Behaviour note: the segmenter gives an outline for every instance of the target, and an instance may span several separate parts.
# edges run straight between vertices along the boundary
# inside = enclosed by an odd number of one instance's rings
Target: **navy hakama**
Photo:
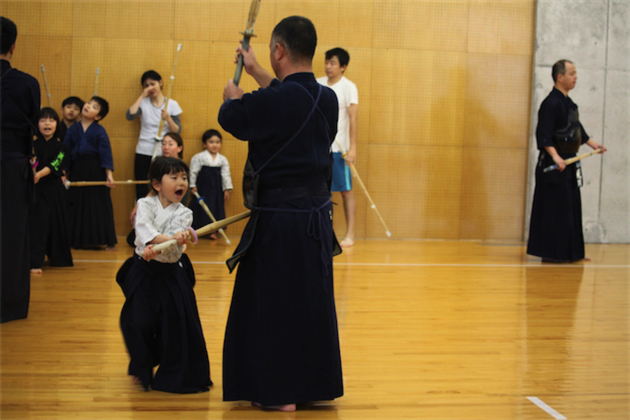
[[[102,245],[114,246],[117,242],[110,188],[106,186],[97,186],[75,187],[70,186],[68,193],[69,210],[71,227],[70,232],[70,240],[72,247],[77,248],[90,247]],[[106,172],[101,166],[99,157],[81,158],[73,161],[70,173],[70,181],[106,181]]]
[[[225,218],[224,194],[222,184],[221,167],[217,167],[203,166],[200,171],[197,177],[197,191],[208,207],[216,220],[221,220]],[[189,206],[193,213],[193,221],[192,228],[197,229],[213,222],[194,197]]]
[[[226,101],[221,108],[219,118],[220,125],[238,139],[248,139],[249,159],[254,169],[260,170],[259,198],[233,257],[227,263],[231,271],[239,263],[225,335],[223,358],[224,401],[246,400],[268,406],[334,399],[343,395],[342,371],[334,293],[332,262],[334,235],[332,228],[332,206],[330,202],[330,180],[332,160],[330,146],[336,133],[338,104],[333,91],[318,85],[312,73],[297,73],[286,77],[282,83],[275,79],[269,87],[244,95],[241,100]]]
[[[581,195],[576,176],[576,165],[567,166],[563,172],[555,171],[543,174],[543,168],[553,164],[551,159],[545,152],[541,152],[543,156],[541,163],[536,169],[536,182],[532,206],[527,254],[557,261],[575,261],[584,259],[585,251],[582,222],[582,212]]]
[[[343,395],[342,375],[332,271],[332,254],[333,234],[330,216],[333,206],[324,199],[309,198],[281,204],[276,206],[287,211],[261,211],[253,221],[257,233],[241,260],[236,278],[226,330],[223,357],[224,401],[242,400],[255,401],[265,406],[334,399]],[[323,208],[312,213],[295,213],[291,210],[317,208],[323,204]],[[284,257],[280,263],[277,258],[278,254]]]
[[[175,393],[194,393],[207,391],[211,385],[209,360],[193,289],[194,281],[194,271],[186,254],[182,254],[180,261],[173,263],[163,263],[155,261],[145,261],[138,254],[127,260],[118,273],[116,279],[126,297],[120,318],[120,325],[130,357],[128,374],[139,378],[144,388]],[[152,369],[158,366],[154,377]]]
[[[68,267],[73,265],[70,242],[69,229],[70,229],[68,207],[65,187],[59,178],[49,176],[40,180],[35,186],[36,199],[32,207],[30,218],[31,254],[31,268],[39,268],[43,266],[45,256],[47,254],[50,266]]]

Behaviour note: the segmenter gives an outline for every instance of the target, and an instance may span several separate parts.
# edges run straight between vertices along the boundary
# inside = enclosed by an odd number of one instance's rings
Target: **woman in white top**
[[[143,89],[142,93],[127,111],[126,116],[127,120],[133,120],[140,116],[141,129],[135,155],[134,166],[135,179],[140,180],[146,179],[155,147],[156,141],[160,141],[164,135],[169,132],[181,133],[180,117],[182,110],[178,103],[173,99],[169,99],[167,109],[164,109],[166,98],[162,91],[164,83],[161,76],[153,70],[149,70],[142,75],[141,82]],[[137,199],[145,197],[149,191],[147,185],[136,185]],[[158,134],[161,119],[165,119],[162,129]],[[158,148],[158,155],[161,155],[161,148]]]

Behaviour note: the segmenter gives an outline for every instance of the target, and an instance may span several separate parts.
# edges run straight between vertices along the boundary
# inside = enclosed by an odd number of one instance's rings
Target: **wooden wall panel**
[[[98,94],[110,102],[113,98],[108,98],[105,93],[105,89],[110,88],[113,79],[111,73],[105,63],[110,61],[106,52],[106,41],[104,38],[88,37],[74,37],[71,46],[71,68],[69,74],[71,77],[72,82],[65,97],[59,98],[58,104],[59,108],[64,98],[68,96],[79,96],[85,101],[94,94],[96,81],[96,69],[99,68]],[[110,113],[115,110],[110,108]],[[109,114],[106,118],[112,117]]]
[[[371,142],[395,144],[450,145],[462,145],[463,135],[466,57],[463,53],[377,49],[373,53],[373,75],[371,87],[372,97],[369,133]]]
[[[174,1],[170,0],[135,1],[123,0],[107,0],[107,8],[105,16],[106,27],[105,28],[105,37],[125,40],[126,39],[143,39],[172,40],[174,35],[175,17]]]
[[[293,13],[310,17],[316,25],[319,40],[314,63],[315,76],[324,76],[324,51],[336,46],[346,47],[352,57],[346,74],[359,88],[359,139],[357,169],[388,226],[396,238],[428,238],[520,240],[522,236],[526,149],[528,132],[534,0],[264,0],[252,42],[260,64],[269,71],[269,36],[277,21]],[[75,95],[88,99],[94,92],[96,67],[100,69],[98,93],[110,102],[110,113],[102,123],[110,135],[115,161],[115,179],[131,179],[139,124],[125,120],[125,112],[141,93],[140,76],[151,68],[163,75],[166,92],[177,45],[182,44],[172,95],[181,105],[186,162],[201,149],[200,138],[205,129],[218,128],[217,117],[225,82],[234,75],[234,54],[245,27],[249,0],[64,0],[60,1],[2,0],[0,12],[17,22],[20,34],[13,65],[40,79],[44,104],[46,100],[40,68],[44,63],[55,110],[66,96]],[[228,215],[243,211],[240,188],[247,147],[225,132],[222,153],[229,158],[235,190],[227,207]],[[385,232],[355,179],[355,195],[357,199],[357,236],[361,238],[385,238]],[[118,233],[125,236],[129,230],[128,216],[135,198],[134,188],[121,185],[112,191]],[[346,232],[340,195],[335,194],[335,229],[341,237]],[[244,75],[241,85],[247,92],[258,88],[251,78]],[[236,237],[245,223],[240,222],[228,231]]]
[[[15,22],[20,20],[20,25],[18,25],[18,37],[22,35],[53,36],[68,36],[72,35],[72,14],[73,0],[52,1],[48,0],[41,1],[15,2],[2,1],[2,10],[3,16],[10,17]]]
[[[71,37],[53,37],[55,38],[27,35],[20,38],[20,46],[25,45],[30,46],[24,52],[23,60],[24,64],[21,69],[37,78],[40,83],[42,106],[49,106],[44,79],[45,74],[50,96],[51,106],[59,112],[61,101],[65,98],[64,93],[70,88],[71,82],[70,76],[71,52]],[[44,64],[44,71],[43,73],[41,67]]]
[[[339,20],[337,24],[339,31],[339,38],[335,41],[344,45],[353,45],[353,50],[361,48],[372,48],[374,44],[374,38],[376,31],[374,24],[374,18],[375,12],[373,7],[366,7],[366,2],[359,0],[346,0],[339,2]],[[326,27],[332,25],[334,21],[330,18],[326,23]]]
[[[521,177],[512,176],[526,166],[526,155],[521,150],[506,148],[476,147],[465,147],[463,151],[460,226],[459,239],[514,240],[510,229],[515,225],[522,225],[525,211],[522,199],[525,193],[526,181]]]
[[[229,0],[212,1],[202,0],[175,0],[175,37],[179,39],[218,42],[225,42],[238,40],[238,32],[245,29],[244,17],[248,14],[249,5],[244,2],[236,2]]]
[[[487,147],[491,141],[495,147],[508,147],[526,149],[528,144],[529,98],[531,73],[530,56],[499,55],[470,53],[467,60],[466,101],[466,117],[464,143],[467,146],[482,146]]]
[[[534,2],[530,0],[471,0],[470,7],[470,25],[469,52],[479,52],[531,56],[533,45],[533,36]]]
[[[339,41],[340,29],[343,23],[339,14],[339,7],[340,1],[331,1],[323,2],[320,0],[276,0],[275,21],[271,24],[270,29],[262,38],[268,40],[274,25],[284,18],[293,15],[298,15],[307,16],[313,23],[316,27],[319,45],[324,45],[335,44]]]
[[[469,0],[438,1],[396,0],[374,0],[374,23],[375,29],[374,48],[389,48],[399,50],[466,51],[467,45],[469,10]]]
[[[405,146],[375,145],[370,147],[369,160],[371,167],[380,169],[368,172],[366,185],[374,202],[395,238],[458,238],[461,186],[462,149],[457,147],[441,146],[424,147],[411,145]],[[366,236],[372,238],[384,238],[384,231],[373,211],[368,209],[366,228]],[[356,194],[361,194],[361,190],[355,186]]]
[[[107,21],[105,18],[107,14],[108,4],[106,0],[83,0],[83,1],[73,1],[73,35],[76,37],[104,37],[107,32]]]
[[[219,10],[229,10],[224,4],[220,3],[220,9],[214,5],[220,2],[204,2],[197,0],[177,0],[175,8],[175,38],[180,39],[206,41],[212,40],[218,33],[220,29],[225,29],[222,25],[215,27],[209,23],[214,19],[220,18],[222,23],[227,16],[215,14]]]
[[[218,102],[220,97],[212,90],[211,75],[215,61],[212,47],[207,42],[193,41],[182,41],[182,48],[179,54],[178,64],[174,81],[172,97],[177,100],[183,110],[182,119],[182,136],[197,139],[201,137],[201,133],[207,129],[207,118],[209,114],[208,110]],[[168,87],[171,69],[163,77]]]

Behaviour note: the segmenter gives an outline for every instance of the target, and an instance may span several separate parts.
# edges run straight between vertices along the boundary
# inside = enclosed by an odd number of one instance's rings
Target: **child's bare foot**
[[[217,238],[216,233],[213,233],[209,235],[210,239],[212,240],[216,240]]]
[[[352,247],[354,244],[354,240],[351,238],[348,237],[344,238],[340,244],[341,247]]]
[[[277,405],[269,406],[264,406],[259,403],[253,402],[251,404],[256,407],[260,408],[264,410],[269,410],[287,412],[292,412],[296,411],[296,404]]]
[[[116,246],[115,245],[113,246],[107,246],[105,249],[106,252],[116,252],[117,250]]]
[[[32,268],[31,270],[30,268],[30,273],[33,274],[39,275],[43,274],[43,270],[40,268]]]

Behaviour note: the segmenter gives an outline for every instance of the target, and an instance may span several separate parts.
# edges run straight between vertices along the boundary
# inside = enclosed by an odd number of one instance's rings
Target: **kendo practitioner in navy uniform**
[[[574,64],[568,60],[559,60],[552,68],[552,76],[554,80],[554,88],[540,106],[536,134],[537,144],[540,152],[535,174],[535,185],[527,253],[542,258],[543,262],[571,262],[585,259],[580,188],[581,184],[581,169],[579,163],[567,166],[563,160],[576,156],[580,146],[585,143],[593,149],[607,150],[589,137],[579,120],[578,106],[568,97],[568,92],[575,87],[577,80],[577,72]],[[558,164],[558,170],[543,173],[544,168]]]
[[[17,26],[9,19],[0,16],[1,37],[0,42],[0,84],[1,88],[0,119],[1,203],[1,224],[0,228],[1,246],[1,281],[1,317],[0,322],[4,322],[26,318],[28,314],[30,291],[30,259],[28,223],[29,206],[32,198],[33,174],[29,160],[32,152],[32,142],[36,129],[40,107],[40,86],[35,78],[12,67],[10,63],[16,46]]]
[[[224,90],[224,102],[219,111],[218,121],[223,128],[237,138],[248,142],[248,161],[244,175],[244,196],[252,214],[233,257],[227,263],[231,271],[239,263],[226,329],[223,356],[223,375],[224,401],[246,400],[263,409],[294,411],[297,403],[334,399],[343,395],[342,373],[334,295],[332,257],[338,246],[332,228],[332,209],[330,188],[332,156],[329,150],[337,130],[338,102],[332,90],[317,83],[312,70],[312,60],[318,39],[312,22],[304,17],[292,16],[282,20],[273,30],[270,45],[270,60],[276,79],[259,66],[252,49],[238,51],[243,55],[245,69],[262,88],[247,94],[230,80]]]

